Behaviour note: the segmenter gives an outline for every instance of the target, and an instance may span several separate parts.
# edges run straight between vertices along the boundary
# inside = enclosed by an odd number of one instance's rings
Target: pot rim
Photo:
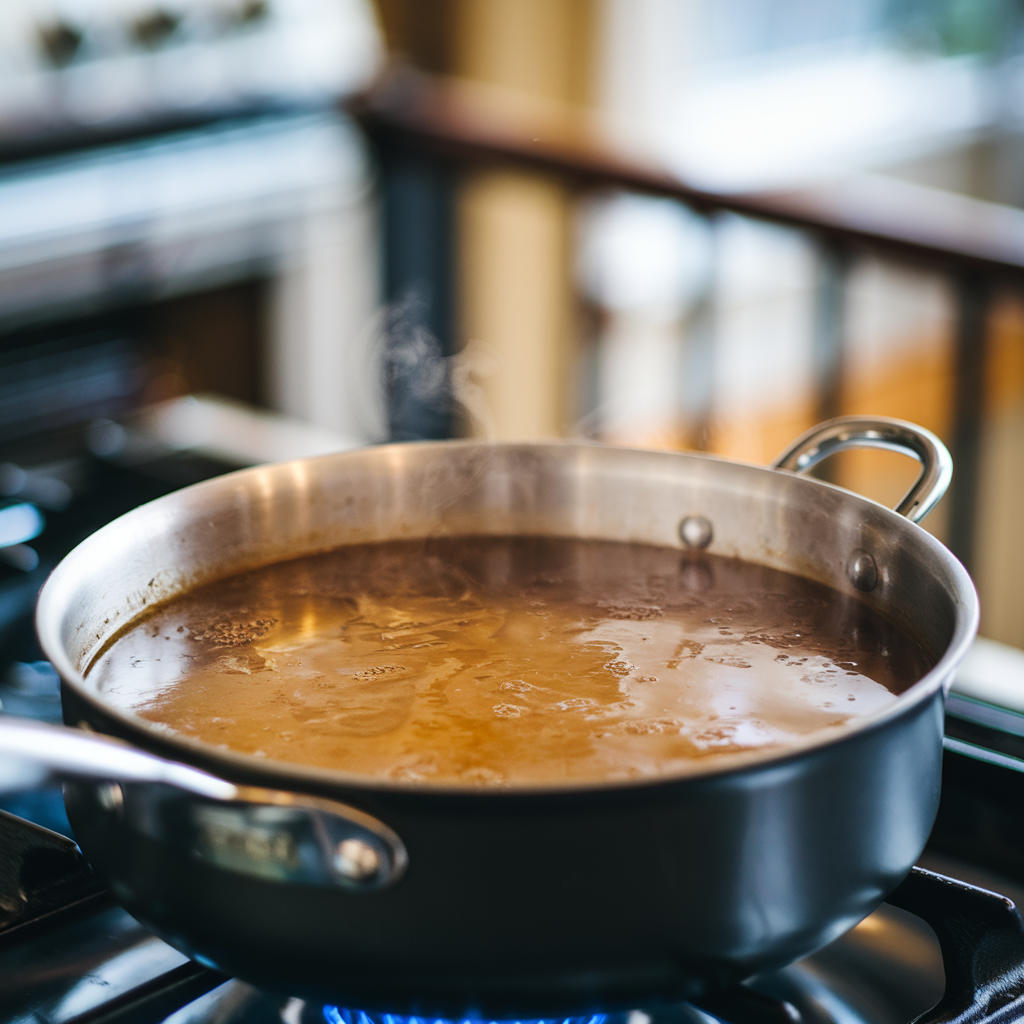
[[[138,745],[179,753],[184,763],[200,763],[227,779],[259,777],[277,789],[301,790],[305,788],[480,798],[560,796],[616,790],[640,790],[694,781],[724,780],[750,769],[782,769],[792,760],[815,750],[847,742],[907,714],[941,689],[948,693],[954,671],[973,641],[980,620],[977,594],[967,571],[945,546],[921,527],[881,503],[831,483],[748,462],[700,452],[666,452],[606,445],[589,441],[544,440],[517,442],[487,442],[463,439],[393,443],[242,469],[182,488],[136,507],[87,536],[55,566],[41,588],[34,618],[41,649],[76,697],[141,741]],[[861,503],[891,518],[895,528],[919,531],[919,538],[949,571],[955,584],[955,622],[951,641],[932,669],[880,710],[834,727],[817,730],[781,747],[772,746],[698,759],[684,770],[641,778],[544,783],[481,784],[422,780],[393,780],[262,757],[221,748],[205,741],[184,736],[104,700],[72,662],[58,633],[61,620],[60,585],[76,562],[114,538],[121,524],[187,492],[217,489],[234,480],[277,467],[339,459],[359,452],[399,450],[411,447],[428,448],[546,449],[607,448],[626,454],[702,460],[746,467],[759,473],[784,473],[799,487],[826,488],[839,492],[847,502]],[[105,641],[104,645],[151,610],[153,605],[133,617]]]

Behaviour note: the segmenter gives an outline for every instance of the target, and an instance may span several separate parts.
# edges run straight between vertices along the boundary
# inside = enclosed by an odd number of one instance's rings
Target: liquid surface
[[[733,559],[636,544],[526,537],[480,537],[361,545],[260,568],[193,590],[158,609],[123,633],[90,668],[89,679],[113,704],[190,737],[248,754],[387,779],[502,785],[621,779],[685,772],[696,760],[787,743],[879,710],[932,667],[921,647],[859,602],[799,577]]]

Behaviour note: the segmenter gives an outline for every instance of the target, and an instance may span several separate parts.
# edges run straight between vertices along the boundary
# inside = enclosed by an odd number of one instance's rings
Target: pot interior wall
[[[705,456],[635,451],[578,444],[485,445],[463,441],[382,447],[247,470],[190,487],[134,511],[85,541],[54,573],[40,600],[39,627],[45,648],[56,656],[58,670],[76,686],[92,658],[117,631],[149,608],[194,585],[244,569],[345,544],[399,538],[469,534],[539,534],[641,542],[681,548],[680,521],[689,516],[704,516],[712,530],[709,551],[789,570],[859,596],[915,636],[938,661],[971,615],[963,600],[966,576],[949,553],[924,531],[879,505],[813,480]],[[850,582],[848,565],[858,552],[867,552],[878,571],[872,591],[860,594]]]

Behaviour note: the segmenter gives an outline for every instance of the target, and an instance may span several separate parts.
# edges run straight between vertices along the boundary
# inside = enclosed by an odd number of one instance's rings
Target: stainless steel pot
[[[437,1014],[544,1015],[704,994],[800,956],[836,937],[874,909],[907,873],[925,845],[938,804],[943,694],[977,627],[977,602],[969,577],[947,550],[916,525],[949,484],[949,456],[930,433],[899,421],[853,418],[827,423],[803,436],[770,470],[695,454],[669,454],[566,443],[487,445],[470,442],[394,445],[248,470],[184,489],[131,512],[83,542],[57,568],[41,592],[36,622],[43,647],[62,677],[67,724],[129,741],[6,721],[0,728],[0,772],[11,786],[55,775],[78,780],[67,787],[68,811],[84,852],[124,906],[185,952],[264,986],[362,1007]],[[859,597],[922,642],[936,667],[883,711],[828,736],[812,735],[784,750],[764,750],[698,764],[686,775],[626,783],[500,789],[374,780],[244,756],[168,733],[111,705],[83,674],[91,659],[117,631],[153,605],[197,584],[247,568],[352,542],[459,534],[543,534],[701,547],[802,574]],[[893,448],[917,457],[924,469],[897,512],[799,473],[833,451],[858,446]]]

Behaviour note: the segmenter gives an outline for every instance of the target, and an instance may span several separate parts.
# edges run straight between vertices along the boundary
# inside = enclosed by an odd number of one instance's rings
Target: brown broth
[[[536,784],[649,777],[684,772],[701,759],[786,744],[819,730],[832,730],[884,707],[932,666],[919,645],[857,600],[797,576],[735,559],[638,544],[532,537],[468,537],[358,545],[255,569],[183,594],[132,626],[101,654],[88,676],[107,700],[178,733],[238,752],[385,779],[488,784]]]

